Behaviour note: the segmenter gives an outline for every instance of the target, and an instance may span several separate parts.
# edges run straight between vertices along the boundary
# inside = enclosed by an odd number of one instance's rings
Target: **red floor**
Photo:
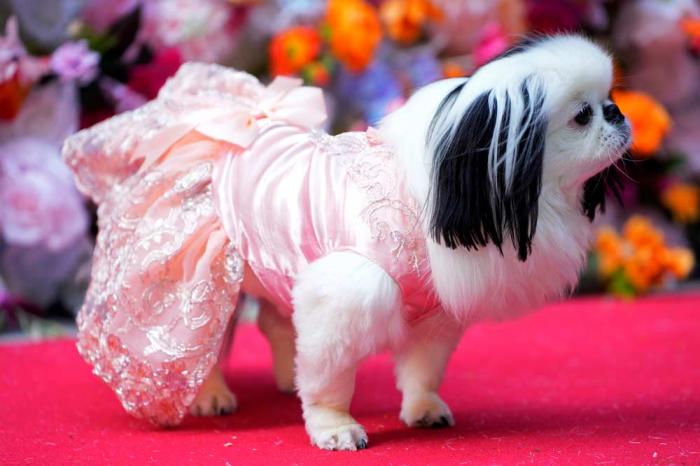
[[[0,346],[0,464],[165,464],[232,465],[255,464],[487,464],[700,464],[700,295],[679,297],[661,297],[629,303],[604,299],[575,301],[552,307],[513,323],[480,325],[469,331],[450,365],[442,393],[456,415],[457,427],[441,430],[409,430],[397,420],[399,396],[395,390],[389,358],[370,359],[360,372],[353,412],[369,431],[370,449],[355,453],[322,452],[309,446],[296,398],[275,392],[266,344],[252,326],[240,329],[227,376],[241,403],[240,411],[229,418],[189,419],[177,430],[159,430],[125,415],[110,390],[91,374],[74,349],[73,342],[64,340],[40,344]]]

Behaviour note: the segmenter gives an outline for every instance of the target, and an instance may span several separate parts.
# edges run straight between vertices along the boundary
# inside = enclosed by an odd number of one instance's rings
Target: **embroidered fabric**
[[[143,161],[142,154],[133,154],[141,142],[152,138],[160,131],[177,121],[184,115],[196,110],[223,105],[254,105],[265,88],[252,75],[212,64],[186,63],[181,67],[176,76],[168,81],[161,90],[157,99],[135,110],[115,116],[89,129],[77,133],[66,141],[63,148],[64,158],[75,174],[77,183],[82,192],[99,203],[110,190],[136,172]]]
[[[362,248],[355,244],[346,248],[359,252],[380,264],[394,278],[401,289],[404,316],[407,322],[415,323],[436,311],[440,304],[432,289],[430,269],[421,223],[420,207],[413,197],[408,194],[399,176],[394,154],[382,143],[376,130],[370,127],[366,133],[344,133],[334,137],[320,131],[312,133],[312,138],[322,154],[332,156],[343,168],[343,172],[364,195],[364,201],[358,217],[368,226],[372,244]]]
[[[78,318],[78,349],[97,374],[112,387],[128,412],[158,424],[178,424],[216,360],[240,289],[245,261],[283,309],[291,310],[291,290],[295,276],[314,260],[332,251],[351,250],[364,255],[384,268],[400,285],[407,321],[417,321],[436,309],[417,204],[406,194],[397,170],[395,158],[372,131],[331,136],[311,129],[325,118],[321,90],[301,87],[299,82],[281,77],[266,88],[251,76],[214,65],[186,64],[163,88],[157,100],[133,112],[125,113],[73,136],[64,145],[64,157],[76,175],[79,188],[98,204],[98,234],[90,288]]]
[[[205,107],[222,98],[228,101],[252,99],[263,89],[252,76],[209,65],[187,64],[163,89],[158,99],[137,110],[117,116],[70,138],[64,146],[64,158],[75,173],[79,188],[98,204],[98,235],[93,262],[91,283],[83,306],[78,315],[78,349],[100,377],[113,387],[125,409],[136,416],[164,425],[177,424],[185,414],[199,387],[216,362],[225,329],[235,305],[243,272],[240,256],[225,237],[212,202],[211,173],[214,163],[228,148],[225,144],[191,135],[178,142],[156,163],[142,171],[143,158],[135,151],[141,142],[152,137],[192,108]]]

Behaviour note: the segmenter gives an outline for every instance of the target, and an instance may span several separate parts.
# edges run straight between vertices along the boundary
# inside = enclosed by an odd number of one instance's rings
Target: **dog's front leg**
[[[447,363],[463,332],[463,328],[447,315],[442,312],[427,319],[411,329],[409,337],[395,353],[397,385],[403,396],[400,417],[409,427],[445,427],[454,425],[454,418],[448,406],[437,393]]]
[[[305,357],[301,354],[297,357],[299,378],[298,383],[306,429],[313,444],[323,449],[334,450],[349,450],[353,451],[366,448],[368,441],[367,435],[364,429],[348,412],[354,389],[356,368],[357,363],[349,363],[346,368],[312,374],[315,370],[307,370],[312,367],[305,361]]]
[[[366,447],[368,439],[364,429],[348,412],[354,389],[356,369],[361,360],[385,346],[393,334],[402,332],[399,309],[399,289],[393,280],[377,265],[354,253],[344,252],[331,254],[313,263],[297,280],[294,290],[294,308],[293,320],[297,335],[296,348],[297,391],[301,399],[306,428],[313,444],[323,449],[336,450],[358,450]]]

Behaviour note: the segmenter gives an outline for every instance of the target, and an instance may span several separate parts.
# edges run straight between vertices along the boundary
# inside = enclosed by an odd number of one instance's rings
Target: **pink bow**
[[[285,122],[292,125],[310,129],[319,127],[327,118],[322,91],[318,88],[302,86],[302,80],[286,77],[278,77],[264,89],[256,106],[252,107],[241,105],[200,110],[186,114],[177,122],[161,130],[152,138],[140,144],[134,153],[135,157],[144,159],[142,168],[154,162],[177,141],[193,130],[213,139],[227,142],[244,149],[250,146],[260,133],[259,120],[263,118]]]

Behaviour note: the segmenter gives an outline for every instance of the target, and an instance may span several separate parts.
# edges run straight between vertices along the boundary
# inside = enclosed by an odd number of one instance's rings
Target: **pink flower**
[[[77,81],[81,84],[87,84],[97,76],[99,60],[99,54],[90,50],[85,39],[77,42],[69,42],[62,45],[54,51],[50,62],[51,68],[64,82],[69,81]]]
[[[80,196],[73,185],[71,174],[60,158],[58,151],[55,147],[38,139],[30,138],[19,138],[0,146],[0,232],[7,243],[24,246],[41,245],[50,250],[59,251],[86,233],[88,222],[87,215]]]
[[[15,17],[10,17],[7,21],[5,27],[5,35],[0,37],[0,84],[14,77],[18,67],[19,59],[27,54],[19,38],[17,22]]]
[[[171,47],[160,51],[151,63],[136,65],[132,68],[128,83],[129,88],[148,99],[152,99],[156,97],[160,89],[167,79],[176,73],[182,63],[182,58],[180,53],[177,48]]]
[[[482,30],[480,38],[474,53],[474,61],[477,66],[481,66],[502,53],[508,48],[510,44],[507,35],[498,23],[490,23]]]
[[[157,50],[177,48],[184,61],[225,62],[235,48],[235,41],[240,25],[235,21],[234,8],[230,2],[219,0],[150,0],[143,3],[143,20],[140,38],[153,46]]]
[[[8,19],[5,26],[5,35],[0,37],[0,84],[4,84],[13,79],[17,79],[19,84],[23,86],[30,86],[48,71],[48,63],[46,59],[39,57],[30,56],[25,49],[18,35],[18,28],[16,18],[13,16]]]

